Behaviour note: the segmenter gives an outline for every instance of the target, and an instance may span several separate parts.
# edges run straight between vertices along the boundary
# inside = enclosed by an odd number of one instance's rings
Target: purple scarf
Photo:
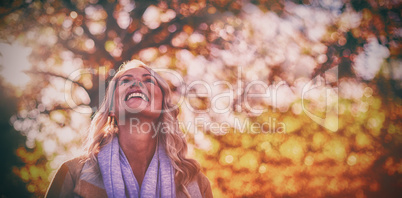
[[[158,142],[157,147],[145,175],[141,188],[140,187],[135,177],[128,161],[124,153],[119,144],[117,136],[114,136],[112,141],[101,149],[98,155],[98,162],[103,180],[104,186],[107,193],[108,197],[118,197],[116,198],[125,197],[133,198],[152,197],[176,197],[174,178],[174,170],[163,146],[160,140]]]

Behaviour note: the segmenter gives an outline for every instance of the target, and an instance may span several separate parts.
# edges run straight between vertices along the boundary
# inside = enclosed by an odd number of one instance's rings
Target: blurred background
[[[0,4],[0,107],[1,145],[0,197],[43,197],[51,179],[62,162],[80,154],[91,117],[102,98],[111,69],[117,69],[122,62],[135,58],[141,60],[153,68],[175,71],[177,75],[165,72],[160,73],[168,80],[181,111],[179,119],[190,146],[189,155],[200,162],[202,170],[211,182],[214,197],[397,197],[402,194],[401,99],[402,74],[401,41],[401,0],[248,0],[187,1],[73,0],[3,0]],[[210,124],[224,125],[224,130],[218,130]],[[250,95],[265,94],[265,98]]]

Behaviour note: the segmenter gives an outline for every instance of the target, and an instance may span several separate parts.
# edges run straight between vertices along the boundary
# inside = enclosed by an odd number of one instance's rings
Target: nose
[[[143,88],[144,86],[143,82],[138,80],[133,80],[133,85],[132,83],[131,87],[135,86],[139,86],[139,87]]]

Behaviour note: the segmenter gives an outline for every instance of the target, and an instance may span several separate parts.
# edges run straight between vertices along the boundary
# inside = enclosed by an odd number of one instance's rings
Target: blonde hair
[[[167,82],[158,74],[143,63],[143,62],[136,60],[132,60],[121,65],[119,70],[111,80],[108,86],[105,97],[97,112],[95,114],[91,122],[85,148],[85,159],[90,161],[97,162],[97,155],[102,147],[110,142],[114,135],[118,133],[118,130],[116,120],[112,117],[109,114],[113,105],[114,91],[116,87],[116,81],[125,71],[137,67],[141,67],[149,71],[155,78],[163,94],[162,110],[158,121],[163,123],[163,126],[169,126],[167,127],[160,127],[164,130],[163,132],[159,131],[157,133],[159,139],[165,148],[166,152],[170,159],[173,167],[175,170],[175,182],[177,191],[181,191],[189,197],[190,195],[185,187],[195,176],[200,170],[199,163],[195,160],[186,158],[187,150],[187,143],[182,132],[179,127],[177,120],[177,116],[179,111],[177,107],[175,109],[170,99],[171,97],[170,88]]]

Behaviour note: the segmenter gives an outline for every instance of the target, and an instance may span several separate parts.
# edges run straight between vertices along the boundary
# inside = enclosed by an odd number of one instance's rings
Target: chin
[[[133,109],[130,111],[126,111],[127,116],[129,117],[144,118],[154,120],[158,119],[160,117],[161,113],[160,111],[158,112],[150,111],[147,109]]]

